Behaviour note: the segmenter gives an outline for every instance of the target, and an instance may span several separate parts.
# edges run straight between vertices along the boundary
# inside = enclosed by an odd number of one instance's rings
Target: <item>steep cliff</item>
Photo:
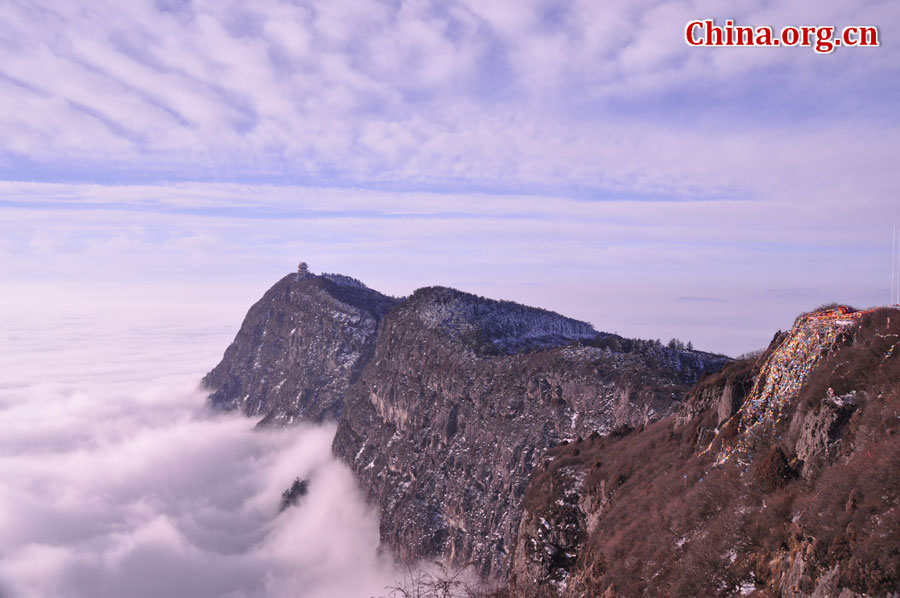
[[[702,380],[685,398],[676,414],[633,431],[624,427],[611,434],[551,449],[536,471],[527,490],[511,566],[510,586],[513,596],[569,597],[584,596],[740,596],[810,598],[900,596],[900,310],[884,309],[856,312],[838,307],[803,315],[790,332],[777,334],[768,350],[757,358],[733,363]]]
[[[262,424],[287,423],[300,419],[315,422],[335,419],[343,412],[344,396],[372,355],[379,322],[385,313],[397,300],[383,295],[348,277],[336,275],[289,274],[276,283],[249,311],[233,343],[228,347],[222,360],[201,382],[211,392],[210,400],[215,407],[228,410],[238,409],[250,416],[264,416]]]
[[[621,424],[640,425],[672,412],[683,393],[704,371],[720,368],[725,359],[695,352],[670,350],[653,344],[597,334],[589,325],[542,310],[486,299],[442,287],[420,290],[384,317],[374,356],[346,397],[346,406],[332,450],[355,470],[370,500],[381,507],[381,538],[403,559],[445,555],[454,564],[474,564],[482,575],[503,579],[518,526],[523,496],[531,471],[547,449],[560,442],[607,431]],[[628,346],[628,351],[610,349],[612,344]]]
[[[717,370],[728,360],[721,356],[663,347],[654,342],[632,340],[595,331],[591,325],[546,310],[484,298],[443,287],[424,288],[403,300],[390,299],[345,276],[292,274],[279,281],[250,311],[223,360],[204,380],[214,406],[264,417],[263,424],[286,424],[296,420],[339,419],[332,451],[355,471],[369,500],[381,509],[381,540],[403,559],[445,557],[453,564],[475,564],[480,573],[497,580],[505,578],[530,474],[549,447],[624,425],[642,426],[672,412],[687,389],[705,372]]]

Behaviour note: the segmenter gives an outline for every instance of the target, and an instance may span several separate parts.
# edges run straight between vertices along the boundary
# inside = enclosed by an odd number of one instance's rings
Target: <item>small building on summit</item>
[[[310,274],[309,271],[308,266],[306,262],[301,261],[298,265],[298,274],[302,277],[308,276]]]

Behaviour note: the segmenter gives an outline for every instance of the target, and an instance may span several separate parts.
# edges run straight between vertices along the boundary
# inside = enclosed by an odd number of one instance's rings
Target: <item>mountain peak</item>
[[[299,418],[316,422],[336,419],[343,408],[343,398],[350,383],[359,373],[371,356],[379,323],[384,315],[398,301],[366,286],[356,279],[336,274],[313,275],[302,262],[297,272],[284,276],[251,307],[233,343],[228,347],[222,360],[203,380],[204,386],[211,391],[210,402],[221,409],[239,409],[250,416],[263,415],[265,423],[289,423]]]
[[[850,332],[862,316],[873,313],[875,309],[859,310],[843,305],[825,306],[798,316],[791,330],[781,337],[760,367],[760,373],[741,407],[726,424],[725,429],[731,423],[737,430],[737,440],[723,443],[716,462],[721,464],[732,458],[743,459],[747,458],[750,442],[759,426],[774,425],[781,419],[787,406],[797,397],[807,378],[825,358],[840,346],[851,340]]]

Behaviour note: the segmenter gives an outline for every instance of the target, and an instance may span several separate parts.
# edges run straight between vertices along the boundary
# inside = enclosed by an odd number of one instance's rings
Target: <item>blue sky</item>
[[[698,347],[737,353],[759,347],[799,312],[831,299],[865,305],[889,301],[891,225],[900,222],[897,158],[900,58],[895,41],[900,8],[896,2],[682,2],[412,1],[334,0],[330,2],[142,0],[35,3],[0,0],[0,277],[7,306],[52,309],[81,302],[207,304],[232,318],[302,257],[317,271],[342,271],[397,296],[427,284],[446,284],[483,294],[545,306],[631,336],[692,339]],[[811,48],[692,48],[682,39],[686,21],[710,17],[750,25],[875,25],[882,45],[817,55]]]

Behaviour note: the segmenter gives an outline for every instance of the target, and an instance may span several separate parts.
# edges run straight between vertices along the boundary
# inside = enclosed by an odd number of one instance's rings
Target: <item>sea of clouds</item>
[[[332,457],[330,447],[335,427],[296,427],[286,430],[254,430],[255,421],[237,415],[210,413],[196,384],[217,361],[236,330],[210,318],[137,313],[85,313],[33,315],[0,321],[0,596],[6,597],[250,597],[254,596],[363,597],[382,594],[396,574],[387,556],[378,554],[378,513],[367,506],[349,470]],[[298,505],[279,514],[281,494],[296,477],[309,479],[309,492]]]

